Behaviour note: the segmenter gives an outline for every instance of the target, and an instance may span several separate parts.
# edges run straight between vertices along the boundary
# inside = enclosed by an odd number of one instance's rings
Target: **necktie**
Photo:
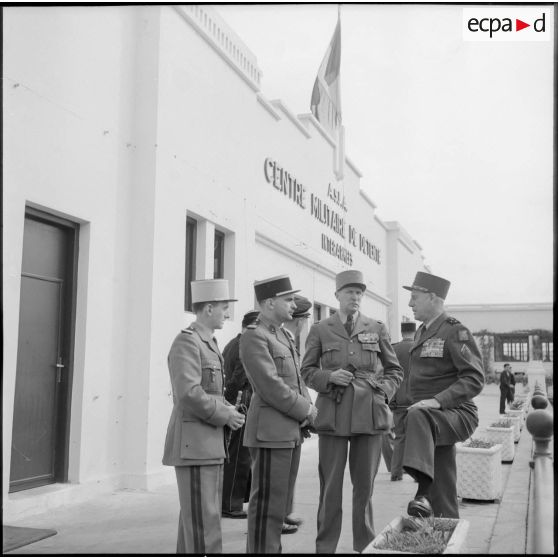
[[[352,332],[353,326],[353,317],[350,313],[347,317],[346,323],[344,325],[346,331],[349,337],[350,337]]]

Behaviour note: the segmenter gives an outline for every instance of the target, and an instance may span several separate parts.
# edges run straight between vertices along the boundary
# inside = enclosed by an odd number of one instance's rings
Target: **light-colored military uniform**
[[[307,389],[300,375],[295,348],[287,330],[276,327],[261,317],[257,324],[249,326],[242,335],[240,343],[240,356],[253,389],[253,394],[247,416],[244,437],[244,445],[250,448],[252,460],[252,481],[248,513],[247,554],[276,554],[281,552],[281,531],[288,504],[288,494],[292,492],[296,478],[300,456],[301,433],[300,426],[310,410],[311,400]]]
[[[319,392],[316,404],[318,411],[315,427],[319,435],[319,454],[320,497],[316,553],[334,554],[341,531],[343,478],[350,440],[349,463],[353,485],[353,548],[360,552],[374,537],[372,502],[373,483],[378,468],[381,451],[382,435],[392,427],[392,416],[387,404],[401,382],[402,371],[390,343],[385,324],[360,314],[349,337],[338,314],[312,326],[308,336],[301,374],[309,386]],[[329,383],[331,372],[340,368],[350,367],[356,368],[355,377],[346,388]],[[379,377],[380,362],[384,373]]]
[[[470,331],[457,320],[443,313],[426,329],[424,325],[419,328],[410,351],[409,374],[409,390],[412,403],[427,399],[434,398],[442,405],[440,409],[416,407],[408,410],[405,426],[405,442],[403,466],[416,469],[433,479],[429,496],[434,515],[455,518],[459,517],[456,483],[455,443],[469,438],[478,425],[477,407],[471,399],[481,392],[484,385],[484,374],[481,355]]]
[[[167,431],[164,450],[163,465],[175,466],[181,509],[178,534],[177,553],[210,554],[222,552],[221,525],[222,472],[225,453],[223,426],[228,422],[232,407],[223,398],[223,359],[213,336],[194,322],[187,328],[181,331],[172,344],[168,358],[174,404]]]

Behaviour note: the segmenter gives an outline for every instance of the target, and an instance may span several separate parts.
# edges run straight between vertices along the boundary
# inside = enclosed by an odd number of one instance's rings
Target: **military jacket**
[[[387,330],[383,323],[360,314],[349,337],[337,313],[327,319],[312,326],[308,335],[302,366],[302,375],[307,384],[318,392],[316,403],[318,411],[315,427],[318,433],[347,436],[354,434],[378,434],[390,429],[393,423],[391,412],[386,403],[391,399],[402,380],[403,374],[390,342]],[[331,372],[341,368],[354,370],[355,377],[347,387],[340,389],[329,381]]]
[[[411,398],[413,402],[431,398],[437,399],[443,409],[463,408],[476,415],[477,411],[472,399],[481,392],[484,385],[484,372],[480,352],[470,331],[457,320],[443,313],[425,331],[423,326],[418,330],[410,352],[410,366],[409,385]]]
[[[173,394],[173,407],[166,435],[163,460],[163,465],[180,466],[218,464],[223,462],[225,455],[223,427],[227,422],[234,407],[226,402],[223,395],[223,359],[213,336],[195,322],[179,333],[172,344],[168,357],[168,362]]]
[[[407,407],[412,403],[409,392],[409,370],[410,350],[414,342],[408,339],[405,339],[392,345],[397,358],[403,370],[403,380],[398,389],[390,404],[390,408],[401,407]]]
[[[260,317],[258,322],[248,327],[242,335],[240,342],[240,357],[253,390],[253,393],[245,424],[244,445],[248,447],[273,448],[285,448],[294,447],[301,442],[300,424],[306,417],[310,409],[311,399],[300,373],[295,345],[286,329],[277,327]]]

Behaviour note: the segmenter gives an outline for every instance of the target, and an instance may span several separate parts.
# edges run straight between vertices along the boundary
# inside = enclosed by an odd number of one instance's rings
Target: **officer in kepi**
[[[173,407],[167,431],[162,464],[175,467],[179,495],[180,507],[177,547],[177,554],[222,554],[221,513],[223,463],[225,456],[224,425],[235,431],[244,424],[244,416],[224,399],[223,378],[223,359],[213,335],[216,329],[221,329],[228,318],[229,303],[235,300],[229,296],[228,281],[223,279],[193,281],[191,284],[193,307],[197,320],[179,333],[172,344],[168,357],[168,361],[173,397]]]
[[[339,310],[332,316],[312,326],[308,336],[302,367],[303,377],[309,386],[318,392],[316,403],[318,410],[315,428],[319,436],[319,468],[320,490],[317,524],[316,554],[335,554],[341,530],[343,477],[348,456],[353,491],[352,496],[353,549],[360,553],[375,536],[372,511],[372,497],[374,481],[378,469],[383,435],[392,428],[392,415],[387,405],[402,380],[402,370],[392,348],[386,326],[381,322],[363,315],[359,310],[361,301],[366,289],[362,273],[357,270],[348,270],[337,274],[335,295],[339,303]]]
[[[295,345],[290,334],[283,326],[284,321],[291,320],[296,307],[293,294],[299,291],[293,289],[288,276],[279,276],[254,283],[255,295],[261,310],[258,323],[248,327],[241,337],[240,346],[240,356],[253,389],[253,394],[245,426],[244,445],[250,448],[252,467],[252,481],[248,512],[247,554],[277,554],[281,552],[281,535],[285,516],[289,513],[289,495],[293,491],[299,466],[303,427],[314,422],[317,412],[300,374]]]
[[[412,285],[402,287],[412,292],[409,305],[412,309],[416,320],[422,322],[410,350],[409,369],[409,391],[411,404],[408,408],[405,423],[405,437],[403,457],[403,467],[418,483],[417,493],[406,510],[410,516],[427,517],[433,515],[438,517],[459,518],[456,479],[455,443],[469,438],[479,424],[477,408],[472,399],[480,393],[484,385],[484,374],[480,352],[470,331],[456,319],[447,315],[444,310],[444,302],[450,286],[449,280],[424,272],[418,272]]]

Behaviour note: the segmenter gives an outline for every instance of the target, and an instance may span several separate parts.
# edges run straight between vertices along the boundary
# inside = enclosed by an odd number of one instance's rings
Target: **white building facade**
[[[294,286],[314,303],[314,319],[324,319],[336,306],[334,277],[341,269],[362,269],[368,286],[361,310],[387,324],[394,340],[399,340],[399,322],[409,320],[408,294],[400,288],[425,267],[421,248],[397,222],[383,222],[361,185],[361,172],[346,156],[338,166],[336,142],[310,114],[295,115],[279,100],[267,100],[260,90],[261,71],[254,56],[214,10],[206,6],[158,6],[100,7],[4,7],[4,272],[3,475],[4,509],[7,519],[104,489],[153,487],[173,480],[173,470],[161,465],[163,443],[172,402],[166,359],[174,335],[195,318],[189,310],[189,280],[225,276],[236,299],[231,319],[217,335],[221,347],[239,331],[243,314],[254,307],[253,281],[288,273]]]

